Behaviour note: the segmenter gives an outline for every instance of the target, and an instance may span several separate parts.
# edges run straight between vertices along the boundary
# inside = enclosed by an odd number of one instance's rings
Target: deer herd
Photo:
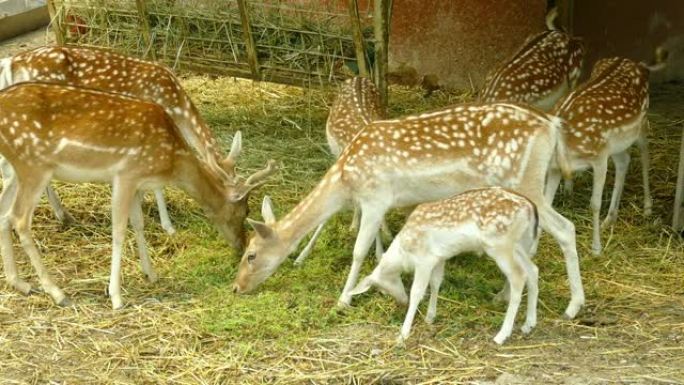
[[[13,254],[12,229],[39,277],[40,287],[62,307],[71,301],[49,276],[31,233],[32,214],[44,191],[59,220],[74,221],[50,185],[50,180],[112,184],[112,257],[108,292],[114,309],[122,308],[121,263],[127,224],[132,226],[143,272],[151,282],[157,277],[146,249],[140,198],[146,189],[155,191],[162,227],[171,235],[175,231],[167,213],[162,187],[177,186],[196,200],[222,236],[243,254],[233,286],[235,293],[250,293],[273,274],[311,231],[313,235],[296,260],[299,265],[309,256],[326,220],[349,206],[356,209],[352,226],[357,232],[350,269],[337,305],[347,308],[353,297],[375,286],[409,307],[398,340],[407,339],[418,306],[429,285],[430,293],[426,322],[433,322],[446,259],[469,251],[492,257],[507,280],[498,297],[509,301],[504,322],[494,341],[500,345],[510,336],[525,285],[528,292],[524,333],[529,333],[536,323],[538,269],[532,261],[542,229],[558,242],[565,260],[570,289],[565,317],[574,318],[585,302],[573,223],[553,209],[552,203],[562,176],[569,186],[573,172],[587,168],[593,169],[593,187],[590,204],[593,226],[592,251],[601,253],[600,228],[616,220],[633,143],[640,148],[644,189],[644,213],[651,211],[648,175],[647,121],[649,72],[663,67],[663,54],[653,66],[618,57],[598,60],[586,81],[578,86],[585,49],[580,39],[552,28],[529,39],[523,47],[488,77],[477,101],[394,119],[387,119],[374,84],[359,76],[344,83],[328,117],[325,136],[336,159],[314,189],[286,215],[276,220],[270,197],[263,197],[261,222],[247,218],[247,196],[276,171],[275,160],[245,179],[235,169],[242,147],[242,134],[235,132],[229,154],[224,156],[219,144],[173,73],[165,66],[103,50],[74,47],[42,47],[0,60],[0,148],[3,188],[0,197],[0,242],[5,278],[10,286],[26,295],[38,290],[19,276]],[[383,218],[389,209],[417,205],[385,253],[381,234],[388,231]],[[599,219],[609,157],[615,165],[616,175],[608,213],[601,226]],[[379,262],[371,274],[358,280],[364,259],[373,244]],[[405,271],[413,271],[413,282],[408,297],[400,276]],[[255,232],[247,241],[243,226],[246,220]]]

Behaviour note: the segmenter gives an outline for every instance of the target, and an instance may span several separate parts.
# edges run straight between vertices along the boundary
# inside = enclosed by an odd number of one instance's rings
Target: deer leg
[[[119,309],[123,306],[121,294],[121,262],[123,249],[123,245],[125,238],[128,219],[128,215],[131,210],[131,205],[134,199],[137,189],[132,183],[122,180],[117,176],[113,180],[112,209],[112,254],[110,278],[108,289],[108,293],[111,299],[114,310]]]
[[[384,253],[384,248],[382,240],[382,232],[378,231],[375,238],[375,254],[377,263],[379,263]]]
[[[497,264],[508,280],[510,288],[510,297],[508,306],[502,326],[500,330],[494,338],[494,341],[498,344],[502,344],[511,334],[517,312],[521,301],[522,295],[526,280],[526,270],[519,264],[514,255],[513,250],[498,250],[488,254],[494,257]]]
[[[163,189],[159,188],[154,190],[154,192],[158,209],[162,228],[168,233],[166,234],[172,235],[176,233],[176,231],[171,221],[168,213],[166,204],[165,199],[163,193]]]
[[[317,240],[321,233],[325,223],[321,223],[316,229],[314,233],[309,241],[305,247],[300,253],[294,262],[295,265],[301,265],[304,261],[311,253]]]
[[[538,268],[531,260],[528,254],[518,248],[516,251],[516,259],[525,270],[527,279],[526,286],[527,284],[527,307],[526,320],[521,329],[524,334],[528,334],[536,326],[537,320],[538,287]]]
[[[561,180],[561,174],[559,170],[554,168],[550,168],[548,172],[547,177],[545,189],[545,198],[548,203],[552,204],[554,199]]]
[[[392,234],[390,229],[384,217],[381,225],[381,229],[382,235],[386,240],[391,241],[392,237]]]
[[[34,291],[29,283],[19,278],[13,250],[11,227],[9,212],[15,199],[17,187],[16,179],[13,174],[9,174],[4,173],[4,186],[0,196],[0,248],[3,258],[3,263],[5,278],[9,285],[23,294],[27,295]]]
[[[68,306],[70,301],[58,286],[54,283],[42,262],[41,256],[31,234],[31,226],[33,211],[38,203],[43,191],[49,182],[50,178],[50,174],[36,175],[35,170],[30,177],[24,177],[18,174],[18,183],[15,201],[11,209],[11,217],[14,228],[19,237],[22,247],[29,257],[32,265],[36,271],[43,290],[49,294],[57,305],[62,306]]]
[[[350,225],[350,231],[355,234],[358,234],[360,221],[360,209],[358,205],[355,205],[354,208],[352,221]]]
[[[630,158],[629,153],[625,151],[623,152],[611,155],[611,157],[615,166],[615,178],[614,187],[612,193],[610,205],[606,217],[600,226],[604,228],[610,225],[616,221],[618,212],[619,205],[623,191],[627,171],[629,166]]]
[[[640,150],[640,155],[642,166],[642,179],[644,191],[644,215],[649,216],[652,212],[652,207],[653,203],[650,191],[649,180],[649,174],[650,160],[647,137],[643,136],[637,140],[637,144]]]
[[[431,275],[435,267],[431,265],[419,265],[421,266],[416,266],[416,268],[410,293],[409,306],[397,342],[399,345],[403,344],[410,334],[412,324],[419,304],[422,299],[430,281]]]
[[[343,307],[350,306],[351,300],[351,290],[355,287],[362,264],[374,238],[377,234],[384,214],[386,210],[367,205],[367,207],[361,206],[361,218],[359,232],[356,239],[353,252],[353,259],[351,268],[342,293],[338,302],[338,306]]]
[[[564,255],[571,294],[571,299],[569,304],[565,311],[565,317],[569,319],[574,318],[581,308],[585,301],[576,246],[575,227],[573,223],[561,215],[545,202],[537,203],[539,200],[532,200],[537,204],[540,218],[540,225],[544,231],[547,231],[559,244]]]
[[[68,226],[78,223],[70,213],[70,212],[64,208],[59,197],[54,189],[49,185],[46,188],[46,193],[48,201],[54,212],[57,218],[63,225]]]
[[[130,209],[130,217],[129,219],[135,235],[137,247],[142,269],[149,282],[153,283],[157,281],[158,277],[153,268],[149,255],[147,251],[146,242],[144,235],[144,222],[141,204],[142,194],[139,192],[134,195]]]
[[[431,274],[430,281],[430,290],[431,290],[428,309],[426,315],[425,319],[426,323],[431,324],[433,323],[436,316],[437,303],[438,299],[439,290],[443,279],[444,273],[444,268],[445,262],[441,260],[434,268]]]
[[[502,289],[496,294],[494,298],[494,302],[509,302],[510,298],[510,286],[508,280],[506,280]]]
[[[594,255],[600,255],[601,251],[600,226],[600,214],[603,192],[607,171],[607,157],[598,158],[592,165],[593,171],[593,184],[590,205],[592,213],[592,251]]]

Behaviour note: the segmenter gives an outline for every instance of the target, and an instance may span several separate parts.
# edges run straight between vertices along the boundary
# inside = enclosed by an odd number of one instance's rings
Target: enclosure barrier
[[[328,85],[357,74],[372,77],[381,90],[382,98],[386,102],[387,46],[391,0],[360,1],[356,0],[86,0],[48,0],[52,26],[58,44],[109,48],[129,55],[162,61],[176,69],[180,68],[197,72],[217,74],[269,81],[307,87]]]

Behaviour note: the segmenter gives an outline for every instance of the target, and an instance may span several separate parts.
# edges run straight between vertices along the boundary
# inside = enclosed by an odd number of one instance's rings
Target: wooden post
[[[573,35],[574,29],[574,0],[560,0],[558,4],[559,17],[561,25],[564,27],[568,34]]]
[[[379,90],[382,105],[386,107],[388,103],[388,86],[387,82],[388,62],[389,23],[390,13],[390,0],[374,0],[374,23],[375,45],[375,82]]]
[[[140,24],[142,31],[142,37],[145,44],[146,48],[143,52],[143,58],[147,58],[145,53],[149,53],[151,58],[156,61],[156,54],[152,46],[152,40],[147,11],[145,0],[136,0],[136,4],[140,20]]]
[[[674,204],[674,208],[672,226],[676,231],[680,231],[684,225],[682,222],[682,207],[684,195],[684,128],[683,126],[679,159],[678,176],[676,182],[676,186]]]
[[[249,65],[254,79],[257,80],[261,80],[260,70],[257,55],[256,47],[252,33],[246,4],[244,0],[237,0],[246,47]]]
[[[362,32],[358,7],[358,0],[349,0],[349,12],[353,38],[354,42],[357,61],[357,65],[359,70],[359,75],[368,78],[370,75],[367,67],[366,54],[366,49]]]
[[[47,5],[50,18],[50,25],[54,35],[57,45],[63,46],[65,41],[65,36],[63,28],[62,23],[57,12],[57,7],[54,0],[48,0]]]

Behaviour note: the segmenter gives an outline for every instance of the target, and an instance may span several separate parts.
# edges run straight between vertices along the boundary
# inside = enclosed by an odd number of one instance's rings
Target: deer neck
[[[184,150],[178,154],[176,162],[175,184],[187,193],[201,205],[206,210],[213,212],[218,211],[225,203],[227,198],[225,193],[225,189],[219,177],[212,172],[189,150]]]
[[[288,251],[288,255],[293,252],[303,237],[344,207],[351,198],[350,192],[345,184],[341,181],[341,171],[335,164],[312,191],[293,209],[284,217],[274,225],[275,229],[278,234],[281,241],[287,245]]]

